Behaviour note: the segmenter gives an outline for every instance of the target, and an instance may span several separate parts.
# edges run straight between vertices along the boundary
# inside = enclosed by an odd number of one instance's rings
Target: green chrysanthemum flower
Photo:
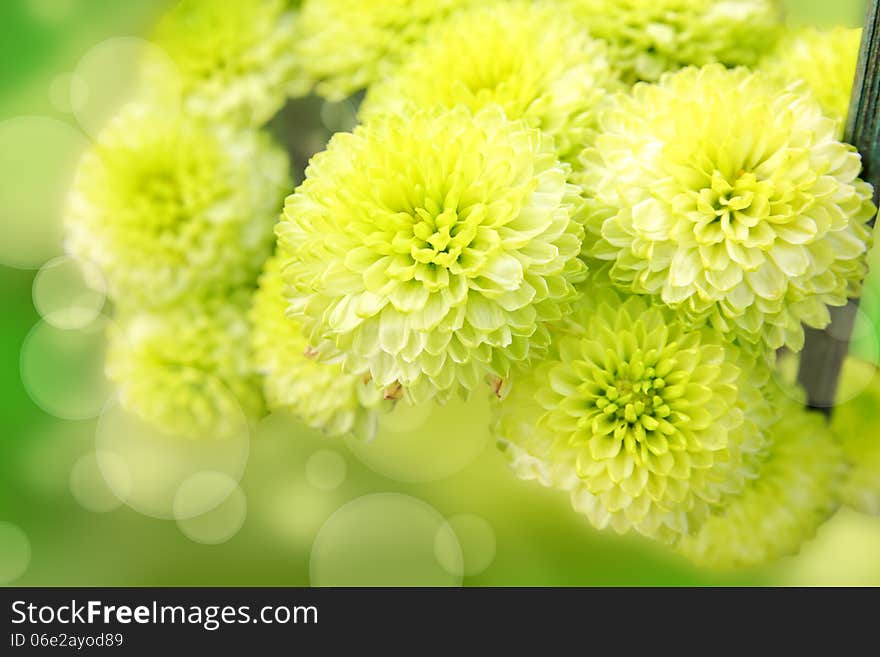
[[[295,95],[307,93],[308,87],[299,71],[295,51],[295,10],[287,0],[182,0],[159,22],[154,39],[170,57],[176,68],[174,76],[159,63],[147,67],[147,78],[160,89],[167,87],[169,78],[181,85],[168,91],[180,93],[185,112],[213,120],[230,120],[241,125],[261,125],[275,114],[289,94]]]
[[[602,116],[604,130],[593,148],[582,153],[582,183],[588,198],[584,215],[588,233],[584,248],[588,255],[614,263],[610,273],[616,284],[636,292],[661,296],[663,301],[697,323],[708,320],[720,329],[772,348],[788,346],[796,350],[803,345],[802,323],[823,328],[830,321],[826,305],[841,305],[859,293],[871,236],[866,224],[875,213],[869,185],[858,178],[862,164],[854,147],[836,141],[836,122],[823,116],[813,97],[776,89],[765,77],[740,69],[730,71],[713,64],[702,69],[690,68],[667,76],[657,85],[638,84],[631,96],[619,96],[616,105]]]
[[[247,318],[250,293],[245,290],[182,305],[159,312],[143,312],[125,313],[110,329],[106,368],[108,378],[119,387],[120,402],[124,407],[169,432],[187,437],[222,436],[241,429],[241,420],[258,418],[264,409],[259,380],[254,373],[249,342],[250,327]]]
[[[300,36],[297,51],[308,78],[316,83],[316,92],[331,100],[340,100],[388,75],[395,66],[407,58],[411,48],[423,40],[430,29],[457,9],[472,3],[476,0],[305,0],[300,15]]]
[[[575,292],[573,284],[584,276],[585,267],[578,257],[583,230],[571,217],[578,190],[567,182],[568,166],[559,164],[549,139],[523,122],[509,122],[498,107],[474,115],[461,107],[449,112],[422,110],[407,117],[388,115],[348,133],[336,134],[326,151],[313,158],[304,183],[287,201],[284,216],[277,229],[282,250],[291,255],[283,270],[294,316],[302,322],[309,342],[323,351],[326,342],[340,352],[348,373],[369,375],[380,387],[401,387],[417,402],[463,393],[481,384],[489,373],[504,376],[511,362],[524,361],[550,339],[543,322],[567,315]]]
[[[263,387],[269,410],[285,409],[300,417],[308,426],[335,435],[351,433],[370,440],[375,434],[377,426],[377,412],[387,409],[389,405],[380,389],[360,376],[345,374],[339,363],[323,362],[304,338],[299,324],[286,316],[287,304],[283,296],[283,285],[280,273],[280,258],[276,256],[268,262],[255,297],[252,311],[254,360],[258,371],[264,376]]]
[[[492,104],[501,105],[510,119],[527,118],[555,139],[557,150],[563,159],[573,155],[589,142],[596,127],[596,109],[609,90],[620,85],[608,62],[605,44],[587,36],[561,7],[527,2],[509,2],[474,8],[459,13],[432,31],[423,46],[413,49],[400,69],[390,79],[372,86],[360,113],[365,118],[385,111],[401,111],[413,106],[422,107],[463,105],[475,111]]]
[[[780,394],[774,406],[779,418],[768,431],[770,442],[767,452],[761,460],[758,477],[748,483],[743,494],[734,499],[718,514],[707,520],[695,535],[686,537],[679,546],[681,552],[700,566],[723,569],[758,565],[799,552],[802,544],[814,536],[818,527],[828,519],[838,506],[838,488],[845,469],[842,451],[819,413],[803,411],[803,406]]]
[[[835,406],[832,418],[832,429],[841,442],[847,459],[851,466],[841,491],[842,502],[865,514],[880,515],[880,434],[878,430],[877,413],[880,408],[880,378],[874,365],[849,357],[844,366],[839,397],[850,400]],[[858,394],[853,394],[852,386],[856,381],[863,385],[866,380],[871,382]]]
[[[591,35],[609,42],[612,55],[624,78],[630,82],[657,80],[664,72],[673,71],[688,65],[701,65],[718,62],[728,65],[754,65],[761,54],[772,48],[782,29],[783,10],[781,0],[566,0]]]
[[[696,530],[709,513],[744,488],[746,480],[754,475],[756,455],[765,445],[763,427],[769,423],[769,405],[761,394],[770,372],[725,341],[721,334],[709,328],[689,328],[672,310],[637,295],[623,300],[612,289],[587,288],[572,317],[551,327],[554,338],[548,358],[533,367],[515,371],[509,394],[498,406],[495,431],[518,476],[571,492],[572,504],[598,528],[611,527],[621,533],[632,529],[667,543]]]
[[[80,163],[67,215],[68,248],[76,255],[101,267],[115,302],[131,307],[154,307],[217,289],[253,283],[272,247],[272,230],[285,192],[289,187],[287,155],[272,144],[266,135],[250,131],[222,134],[183,117],[167,117],[136,105],[115,119]]]
[[[836,28],[830,31],[821,31],[814,28],[802,28],[786,36],[772,53],[763,60],[761,66],[770,75],[786,83],[805,82],[815,95],[827,116],[839,121],[838,137],[842,137],[844,125],[848,113],[861,39],[861,29]]]

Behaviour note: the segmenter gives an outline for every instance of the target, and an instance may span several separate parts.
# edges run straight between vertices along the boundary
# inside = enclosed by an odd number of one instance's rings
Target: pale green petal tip
[[[622,297],[608,287],[584,287],[584,296],[569,319],[552,325],[550,354],[533,367],[514,371],[509,395],[498,405],[494,430],[519,476],[570,492],[575,509],[586,515],[594,526],[623,532],[634,531],[670,543],[693,529],[732,495],[739,493],[755,472],[756,455],[766,446],[763,428],[771,422],[771,407],[761,393],[770,373],[710,328],[693,329],[666,308],[644,297]]]
[[[196,119],[164,113],[161,108],[138,104],[129,106],[109,124],[80,162],[66,213],[67,247],[75,255],[101,268],[111,297],[126,308],[153,308],[212,294],[234,287],[252,284],[272,249],[272,231],[284,194],[290,189],[287,156],[261,132],[215,130]]]
[[[758,566],[799,552],[802,544],[814,537],[818,527],[826,521],[838,507],[839,489],[846,468],[843,452],[828,428],[822,415],[805,409],[786,395],[777,394],[776,411],[780,418],[769,430],[770,443],[760,462],[758,476],[749,482],[741,495],[730,502],[725,508],[705,522],[697,532],[684,538],[678,547],[679,551],[700,566],[717,569],[727,569]]]
[[[282,271],[290,300],[290,311],[314,344],[329,343],[340,356],[347,372],[368,377],[392,396],[401,393],[416,403],[445,399],[487,386],[490,375],[505,378],[512,363],[525,362],[545,348],[549,336],[543,323],[569,315],[576,292],[573,285],[583,279],[586,268],[579,256],[583,228],[570,217],[579,193],[567,180],[569,168],[558,161],[551,141],[527,123],[509,121],[495,105],[472,115],[466,108],[419,110],[407,116],[383,115],[350,133],[335,135],[326,151],[313,158],[303,185],[287,201],[284,216],[277,228],[280,246],[287,255]]]
[[[298,322],[286,316],[287,303],[283,295],[283,285],[280,274],[280,257],[273,257],[267,264],[251,310],[251,318],[253,325],[252,342],[256,369],[262,376],[264,393],[270,410],[282,410],[294,414],[310,427],[334,435],[352,434],[368,440],[374,437],[377,426],[377,414],[389,410],[393,402],[385,399],[384,392],[363,377],[345,374],[340,364],[321,360],[317,351],[310,347]]]
[[[124,313],[111,325],[106,364],[107,377],[118,387],[121,406],[169,433],[187,438],[218,437],[246,429],[247,422],[258,419],[264,411],[263,399],[250,356],[248,314],[249,293],[241,291],[156,312],[134,311]]]
[[[624,290],[656,296],[696,324],[708,323],[742,341],[775,349],[785,346],[797,351],[804,345],[803,325],[822,328],[830,321],[827,305],[843,306],[848,298],[859,296],[872,239],[867,223],[875,213],[870,185],[858,179],[862,162],[852,147],[837,141],[837,123],[824,116],[812,96],[781,87],[765,75],[713,65],[666,74],[657,85],[637,85],[631,95],[620,95],[603,116],[604,131],[582,155],[578,178],[586,197],[577,215],[587,228],[585,255],[610,263],[609,276]]]
[[[372,85],[359,112],[364,120],[384,112],[405,111],[409,108],[463,105],[475,111],[492,104],[500,105],[510,119],[526,119],[554,138],[558,152],[563,159],[573,157],[596,134],[598,109],[611,91],[622,86],[612,68],[605,43],[590,38],[563,8],[554,5],[513,1],[478,5],[460,12],[431,30],[424,43],[407,54],[406,60],[391,77]]]

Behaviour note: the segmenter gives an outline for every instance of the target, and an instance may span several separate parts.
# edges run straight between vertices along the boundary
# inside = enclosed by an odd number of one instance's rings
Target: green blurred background
[[[153,21],[169,3],[161,0],[6,0],[0,3],[0,169],[3,234],[0,241],[0,379],[3,425],[0,435],[0,581],[23,585],[295,585],[349,583],[518,585],[880,584],[880,520],[842,510],[799,555],[762,569],[722,574],[701,571],[646,541],[595,532],[571,510],[564,495],[513,479],[487,434],[485,406],[436,408],[427,416],[406,408],[389,417],[376,443],[367,446],[322,438],[277,415],[266,419],[250,435],[248,462],[238,489],[216,508],[196,518],[157,519],[157,509],[145,516],[144,492],[133,491],[123,505],[104,481],[95,462],[97,414],[108,393],[100,377],[100,330],[60,331],[40,322],[33,292],[34,275],[43,263],[61,254],[59,210],[76,158],[133,79],[133,64]],[[787,0],[791,21],[800,24],[859,25],[865,0]],[[62,276],[47,276],[35,295],[37,306],[52,307],[77,290]],[[311,129],[305,151],[317,149],[328,132]],[[880,305],[870,301],[865,311],[880,321]],[[329,128],[339,113],[326,110],[323,123]],[[244,456],[236,454],[231,470],[245,465]],[[142,467],[135,454],[125,468]],[[876,346],[876,333],[865,338]]]

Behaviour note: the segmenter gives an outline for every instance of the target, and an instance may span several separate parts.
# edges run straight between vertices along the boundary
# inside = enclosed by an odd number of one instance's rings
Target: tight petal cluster
[[[179,116],[171,117],[133,105],[111,123],[80,163],[68,209],[68,248],[76,255],[101,267],[114,301],[127,307],[153,307],[253,282],[272,248],[272,231],[285,191],[289,188],[287,155],[271,143],[267,136],[253,131],[219,133],[200,122]]]
[[[874,364],[850,358],[845,363],[841,385],[841,393],[850,400],[835,407],[832,417],[832,428],[841,444],[850,467],[841,491],[841,499],[847,505],[863,513],[880,516],[880,440],[878,436],[877,410],[880,406],[880,377]],[[857,382],[864,386],[864,381],[871,381],[859,394],[853,394],[852,385]]]
[[[188,437],[221,437],[242,428],[235,419],[256,419],[262,414],[263,404],[259,381],[250,358],[249,340],[250,328],[247,318],[249,295],[244,291],[182,305],[160,312],[143,312],[125,313],[111,326],[106,365],[107,377],[118,387],[121,405],[172,434]]]
[[[591,141],[597,122],[597,108],[611,90],[620,84],[611,68],[604,43],[590,38],[562,7],[513,0],[464,10],[431,31],[424,44],[407,53],[406,61],[392,77],[371,87],[361,111],[364,118],[386,111],[404,111],[408,107],[456,106],[463,105],[475,111],[492,104],[499,104],[511,119],[525,118],[554,138],[558,152],[563,159],[573,155]]]
[[[585,267],[578,257],[583,230],[571,217],[578,190],[567,182],[569,169],[559,163],[549,138],[523,122],[509,122],[498,108],[492,107],[473,115],[462,107],[453,111],[425,110],[406,116],[387,115],[349,133],[336,134],[326,151],[313,158],[303,185],[287,199],[284,215],[277,229],[281,249],[290,255],[281,267],[293,316],[302,323],[309,343],[322,350],[325,342],[340,353],[347,372],[367,375],[382,388],[401,388],[416,402],[466,392],[484,384],[489,373],[504,377],[511,363],[525,361],[550,340],[544,322],[567,316],[576,293],[573,284],[584,277]]]
[[[340,100],[384,77],[398,64],[408,58],[411,48],[422,41],[427,33],[439,22],[461,7],[473,4],[476,0],[305,0],[300,14],[299,39],[296,50],[308,79],[315,83],[317,93],[331,100]]]
[[[343,435],[349,433],[368,439],[375,435],[378,411],[387,409],[390,402],[386,401],[382,391],[362,376],[345,374],[340,364],[319,360],[319,355],[308,343],[298,322],[286,316],[287,304],[282,294],[283,286],[280,274],[280,259],[276,256],[268,262],[255,296],[251,313],[253,328],[252,338],[255,366],[263,378],[263,388],[269,410],[286,410],[298,416],[309,426],[332,435]]]
[[[759,565],[798,552],[802,544],[814,536],[818,527],[828,519],[838,507],[838,490],[845,467],[841,448],[834,439],[820,413],[804,411],[803,406],[779,395],[774,407],[779,418],[769,430],[769,447],[761,460],[758,477],[748,482],[745,491],[731,502],[718,514],[710,518],[695,535],[686,537],[679,546],[680,551],[700,566],[722,569]]]
[[[709,328],[690,328],[672,311],[643,297],[622,298],[610,288],[587,289],[572,318],[552,326],[553,340],[548,357],[530,369],[515,370],[509,395],[498,405],[495,430],[517,476],[571,492],[572,505],[598,528],[613,527],[618,533],[632,530],[669,543],[698,528],[711,511],[744,489],[746,481],[755,475],[756,456],[765,446],[763,427],[769,423],[770,407],[761,394],[769,373]]]
[[[154,36],[155,41],[169,56],[176,68],[171,72],[159,63],[147,69],[148,79],[159,88],[179,82],[179,89],[166,90],[180,93],[184,111],[190,115],[254,126],[263,125],[282,105],[287,95],[308,92],[299,70],[294,50],[296,14],[287,0],[181,0],[160,22]]]
[[[880,378],[876,365],[849,359],[832,423],[806,408],[802,390],[791,383],[807,327],[825,329],[834,308],[862,295],[876,209],[857,149],[842,142],[861,30],[785,29],[782,0],[177,0],[155,29],[138,101],[121,109],[80,161],[65,217],[69,252],[99,268],[112,309],[105,365],[121,406],[159,431],[185,438],[238,438],[268,411],[289,414],[326,435],[374,439],[380,415],[396,405],[433,405],[482,394],[493,398],[492,432],[516,476],[567,494],[572,508],[597,529],[645,535],[706,568],[750,567],[797,552],[842,503],[880,516],[880,441],[868,422],[880,404]],[[278,132],[296,161],[327,133],[344,126],[309,163],[302,183],[293,190],[290,159],[265,128]],[[324,125],[287,126],[312,104],[286,101],[315,92]],[[850,395],[851,375],[870,386]],[[864,306],[879,305],[866,284]],[[418,425],[418,412],[398,425]]]
[[[805,82],[817,99],[826,115],[839,121],[838,135],[842,136],[845,122],[848,113],[861,39],[861,29],[836,28],[829,31],[821,31],[814,28],[802,28],[791,33],[781,40],[776,49],[762,61],[761,68],[784,83]]]
[[[866,270],[865,255],[872,240],[867,224],[875,213],[869,185],[858,178],[862,161],[853,147],[837,141],[837,124],[823,115],[813,98],[779,88],[762,75],[712,65],[667,75],[656,85],[638,84],[631,95],[621,96],[602,118],[603,134],[582,155],[582,183],[588,200],[584,214],[588,235],[585,245],[587,255],[613,263],[609,274],[617,285],[636,293],[653,294],[695,323],[708,321],[723,331],[775,349],[784,345],[798,350],[804,342],[802,324],[821,328],[829,323],[828,305],[842,306],[848,297],[858,296]]]
[[[566,0],[579,18],[582,25],[594,36],[608,42],[613,59],[627,82],[655,81],[665,72],[691,65],[701,65],[718,62],[728,65],[754,65],[761,54],[772,48],[782,29],[783,10],[781,0]]]

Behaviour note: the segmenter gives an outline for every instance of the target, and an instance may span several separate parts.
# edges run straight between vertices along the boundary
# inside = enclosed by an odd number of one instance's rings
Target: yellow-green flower
[[[745,491],[716,515],[707,520],[696,534],[684,538],[679,547],[681,552],[700,566],[723,569],[758,565],[799,552],[802,544],[814,536],[818,527],[828,519],[838,506],[838,488],[845,469],[842,451],[819,413],[806,411],[789,397],[778,394],[774,405],[778,419],[768,431],[770,440],[768,450],[761,460],[757,477],[748,482]]]
[[[285,191],[289,189],[287,157],[263,134],[252,131],[218,133],[199,122],[180,116],[169,116],[133,105],[112,121],[80,163],[67,213],[68,248],[76,255],[101,267],[114,302],[130,307],[154,307],[219,289],[253,283],[272,247],[272,231]]]
[[[340,100],[388,75],[395,66],[407,58],[412,47],[422,41],[427,33],[439,22],[461,7],[471,4],[476,0],[305,0],[301,9],[297,53],[308,78],[316,84],[316,92],[331,100]]]
[[[839,121],[838,137],[842,135],[849,107],[861,39],[861,29],[839,28],[828,31],[822,31],[815,28],[801,28],[788,34],[780,42],[774,51],[762,60],[761,67],[769,74],[785,83],[805,82],[818,100],[827,116]]]
[[[280,274],[280,258],[276,256],[268,262],[255,297],[251,313],[253,328],[252,341],[256,368],[263,376],[263,390],[270,410],[287,410],[301,418],[308,426],[335,435],[351,433],[369,439],[375,435],[378,411],[387,409],[388,405],[381,390],[363,377],[344,373],[339,363],[322,361],[303,335],[300,324],[286,316],[287,304],[283,296],[283,286]]]
[[[851,467],[841,489],[842,502],[861,512],[880,516],[880,425],[877,420],[880,403],[880,380],[875,365],[849,357],[844,365],[839,398],[850,400],[833,407],[832,428],[841,443],[847,459]],[[867,381],[871,382],[860,391],[852,390],[855,384],[863,385]]]
[[[769,423],[770,407],[761,394],[770,372],[730,344],[712,328],[690,328],[673,311],[644,297],[634,296],[624,299],[608,287],[586,287],[572,317],[551,326],[553,340],[548,357],[532,367],[515,370],[508,395],[498,406],[495,430],[517,476],[570,492],[573,506],[599,528],[611,527],[620,532],[634,530],[667,543],[697,529],[709,513],[743,490],[746,481],[755,474],[756,455],[765,445],[764,426]]]
[[[295,51],[296,35],[295,31],[296,11],[287,0],[180,0],[158,25],[154,37],[156,42],[169,56],[176,69],[170,72],[162,62],[147,67],[147,78],[163,92],[180,95],[184,112],[216,120],[227,120],[243,125],[262,125],[280,109],[287,95],[307,93],[308,87],[299,70]]]
[[[561,158],[573,155],[589,142],[596,127],[596,110],[610,89],[621,85],[609,65],[605,44],[588,36],[560,6],[515,1],[480,6],[460,12],[431,31],[423,45],[415,47],[407,54],[406,61],[392,77],[371,87],[361,111],[363,119],[385,111],[404,111],[409,107],[455,106],[463,105],[475,111],[494,103],[501,105],[510,119],[525,118],[554,138]]]
[[[264,409],[259,381],[250,358],[248,310],[250,293],[244,290],[184,304],[158,312],[148,311],[125,313],[110,328],[106,367],[108,378],[118,386],[122,406],[170,433],[187,437],[221,437],[241,429],[245,419],[257,419]]]
[[[664,73],[689,65],[701,65],[718,62],[728,65],[754,65],[762,53],[772,48],[782,29],[783,10],[781,0],[566,0],[579,18],[583,27],[596,37],[608,41],[614,61],[625,79],[631,82],[657,80]]]
[[[621,96],[602,118],[603,131],[593,148],[582,153],[582,182],[587,199],[584,216],[587,227],[586,254],[613,263],[611,275],[617,285],[637,293],[659,295],[664,302],[695,322],[709,321],[722,330],[774,349],[785,345],[797,350],[803,345],[802,323],[819,328],[829,323],[828,305],[843,305],[848,297],[858,296],[866,270],[865,255],[872,239],[866,224],[875,213],[870,185],[860,180],[861,160],[853,147],[836,141],[836,123],[824,116],[812,96],[778,88],[763,75],[711,65],[666,75],[658,85],[638,84],[630,96]]]
[[[578,190],[567,182],[569,168],[558,162],[550,139],[524,122],[509,122],[498,107],[472,114],[462,107],[452,111],[422,110],[408,116],[386,115],[352,132],[334,135],[327,150],[313,158],[303,185],[288,199],[278,233],[282,250],[290,255],[282,268],[293,315],[302,323],[309,342],[323,352],[325,342],[339,352],[348,373],[369,375],[380,387],[402,387],[415,402],[466,392],[484,384],[487,374],[505,375],[511,362],[525,361],[549,341],[544,322],[568,315],[575,292],[573,284],[584,276],[585,266],[578,258],[583,230],[571,217]]]

